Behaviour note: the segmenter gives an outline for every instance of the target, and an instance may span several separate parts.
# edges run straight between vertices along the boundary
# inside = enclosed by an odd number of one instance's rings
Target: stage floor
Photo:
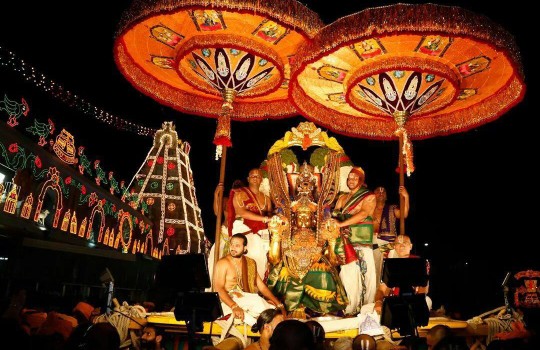
[[[425,337],[430,328],[436,325],[442,324],[450,327],[456,336],[471,336],[476,337],[485,336],[489,333],[487,324],[481,324],[476,327],[473,327],[465,321],[451,319],[443,317],[432,317],[426,326],[418,328],[418,332],[421,337]],[[154,314],[147,316],[147,322],[162,328],[167,332],[181,334],[187,334],[187,331],[185,322],[176,320],[173,313],[168,313]],[[358,333],[358,327],[351,329],[345,329],[337,331],[327,332],[326,339],[336,339],[342,337],[349,337],[354,338]],[[204,322],[202,331],[197,333],[203,335],[211,335],[220,336],[222,329],[218,324],[211,322]],[[244,328],[243,324],[235,327],[243,334],[245,329],[248,337],[259,337],[259,333],[252,333],[249,327]],[[400,334],[394,334],[395,338]]]

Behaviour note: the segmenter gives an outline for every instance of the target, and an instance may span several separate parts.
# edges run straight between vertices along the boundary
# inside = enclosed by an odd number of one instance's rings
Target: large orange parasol
[[[322,29],[311,42],[304,44],[299,50],[291,73],[291,95],[300,112],[309,119],[338,133],[355,137],[384,140],[400,138],[400,186],[404,181],[404,162],[409,175],[413,171],[411,139],[421,139],[465,131],[496,119],[522,100],[525,92],[524,78],[518,50],[513,36],[487,18],[461,8],[429,4],[418,5],[398,4],[389,6],[368,9],[340,19]],[[404,219],[401,215],[401,233],[404,233]]]
[[[231,146],[230,119],[249,121],[270,118],[281,118],[298,114],[288,97],[288,89],[290,74],[290,64],[299,46],[311,37],[323,26],[318,16],[303,5],[293,0],[265,2],[254,0],[140,0],[134,2],[123,17],[114,47],[115,59],[120,70],[131,83],[143,93],[168,106],[184,112],[218,119],[214,143],[218,146],[216,158],[221,156],[220,185],[224,183],[226,148]],[[217,215],[215,242],[219,242],[221,215]],[[222,211],[222,192],[219,191],[218,210]],[[216,244],[216,262],[219,255],[219,244]]]

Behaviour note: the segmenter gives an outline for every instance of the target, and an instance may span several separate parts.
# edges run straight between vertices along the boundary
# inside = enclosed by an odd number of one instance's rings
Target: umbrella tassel
[[[221,115],[218,119],[216,133],[213,141],[216,146],[216,154],[215,159],[218,160],[222,155],[223,151],[223,147],[231,147],[232,145],[230,134],[230,118],[228,114],[226,115]]]
[[[408,137],[406,130],[404,130],[403,145],[403,155],[405,160],[407,175],[409,178],[411,174],[415,170],[413,160],[413,156],[412,143]]]
[[[402,136],[403,143],[402,144],[402,155],[405,161],[405,167],[408,178],[414,171],[413,154],[412,143],[409,138],[407,134],[406,129],[401,127],[395,131],[395,135]]]
[[[405,127],[406,122],[409,116],[409,112],[400,110],[394,112],[393,117],[398,126],[394,134],[399,137],[400,141],[402,140],[400,157],[403,157],[405,161],[405,165],[408,178],[414,170],[412,144],[407,134]]]
[[[223,146],[228,147],[232,147],[231,135],[230,118],[233,108],[233,102],[236,95],[236,91],[231,89],[225,89],[223,92],[223,96],[224,102],[222,106],[222,112],[218,119],[216,131],[213,143],[216,144],[216,161],[221,157],[223,150]]]

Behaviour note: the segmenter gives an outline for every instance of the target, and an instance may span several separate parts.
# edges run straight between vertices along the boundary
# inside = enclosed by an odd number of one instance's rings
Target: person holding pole
[[[373,225],[375,237],[373,251],[376,269],[377,282],[381,280],[381,272],[383,259],[388,257],[388,252],[394,248],[393,243],[399,233],[397,219],[401,219],[402,213],[404,218],[408,218],[409,208],[409,194],[404,186],[399,186],[399,192],[400,198],[403,202],[403,210],[399,205],[387,203],[387,193],[385,187],[377,187],[374,191],[376,198],[376,204],[373,215]]]
[[[249,171],[248,179],[248,186],[244,186],[240,187],[234,186],[230,192],[227,207],[227,223],[229,236],[235,233],[241,233],[245,235],[248,241],[247,248],[248,251],[247,256],[255,260],[257,264],[257,270],[260,277],[264,280],[267,268],[267,254],[269,246],[269,242],[268,223],[272,214],[272,202],[269,196],[260,191],[260,186],[262,182],[262,173],[260,169],[254,168]]]
[[[262,180],[262,172],[257,168],[249,170],[248,179],[248,186],[243,185],[242,181],[236,180],[228,197],[223,197],[223,184],[217,185],[214,195],[214,214],[219,217],[220,207],[224,217],[221,227],[219,238],[215,240],[210,252],[208,260],[209,270],[213,285],[213,270],[214,262],[226,255],[229,249],[230,237],[237,232],[245,235],[248,242],[246,256],[255,260],[257,264],[257,272],[264,281],[266,275],[267,265],[267,254],[269,246],[267,225],[272,209],[272,204],[270,198],[259,190]],[[220,242],[219,246],[215,245],[218,240]]]

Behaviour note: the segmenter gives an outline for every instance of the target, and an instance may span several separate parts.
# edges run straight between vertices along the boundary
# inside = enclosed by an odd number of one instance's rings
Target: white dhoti
[[[242,296],[231,296],[237,305],[244,310],[244,318],[243,322],[235,318],[231,315],[228,320],[221,320],[219,319],[215,321],[222,329],[222,333],[218,342],[223,341],[228,334],[238,337],[242,342],[245,348],[248,344],[247,329],[246,325],[251,326],[255,324],[261,312],[270,308],[274,309],[276,307],[269,303],[262,297],[255,293],[239,292],[234,292],[242,294]],[[222,302],[221,304],[224,315],[232,314],[232,310],[229,306]],[[244,323],[244,334],[243,334],[233,326],[238,323]]]
[[[342,266],[339,275],[349,300],[349,304],[347,306],[345,310],[345,314],[355,314],[357,311],[357,309],[360,305],[360,300],[361,294],[360,289],[362,284],[361,283],[360,269],[356,261],[354,261]]]
[[[255,293],[250,293],[242,292],[242,296],[239,297],[237,296],[232,297],[232,298],[238,306],[244,310],[244,322],[250,326],[256,323],[257,319],[261,312],[270,308],[274,309],[276,307],[269,303],[262,297]],[[224,315],[232,313],[231,308],[224,303],[222,303],[222,307]]]
[[[360,312],[360,308],[365,304],[374,303],[376,290],[376,275],[375,264],[373,256],[373,251],[371,247],[355,246],[355,251],[360,259],[358,262],[354,262],[341,266],[340,277],[343,283],[346,292],[349,299],[349,303],[345,310],[345,314],[354,314]]]

